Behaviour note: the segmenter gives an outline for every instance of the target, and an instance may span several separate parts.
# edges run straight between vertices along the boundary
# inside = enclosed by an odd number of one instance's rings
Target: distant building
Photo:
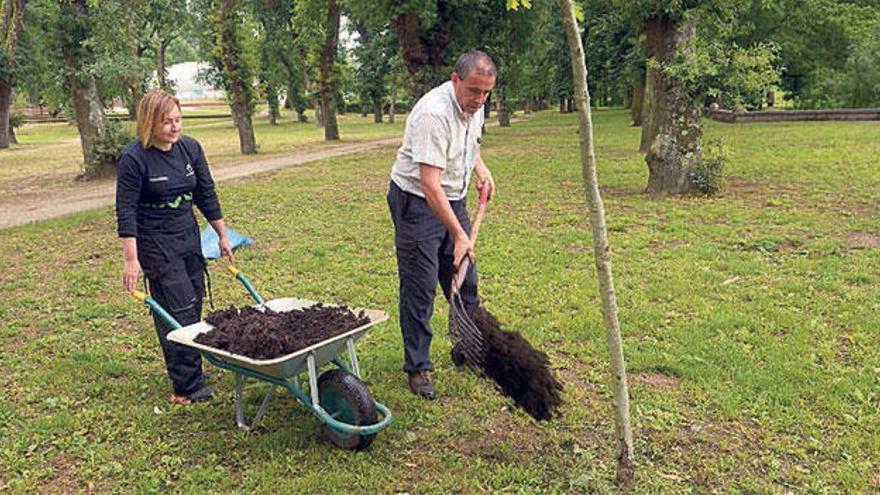
[[[225,92],[221,89],[215,88],[197,78],[200,72],[208,67],[208,64],[203,62],[184,62],[167,67],[168,80],[172,82],[175,91],[175,95],[181,100],[221,100],[225,98]]]

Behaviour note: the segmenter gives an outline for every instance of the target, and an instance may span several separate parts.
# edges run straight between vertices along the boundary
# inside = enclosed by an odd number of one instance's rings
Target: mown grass
[[[605,346],[580,173],[575,116],[546,112],[506,129],[490,128],[482,151],[498,182],[499,194],[490,205],[478,246],[482,297],[501,321],[547,352],[565,387],[563,417],[539,424],[515,408],[486,382],[452,368],[443,299],[436,300],[434,356],[439,400],[423,403],[406,390],[396,312],[396,277],[391,226],[384,199],[394,147],[358,156],[313,163],[221,187],[226,221],[258,242],[238,253],[239,264],[266,296],[292,296],[385,309],[392,321],[374,328],[359,345],[360,364],[374,396],[393,410],[395,423],[364,453],[340,452],[319,438],[320,424],[290,397],[275,399],[259,432],[238,432],[233,423],[232,376],[221,372],[219,398],[208,404],[177,408],[167,405],[168,384],[147,312],[119,291],[120,260],[111,208],[3,231],[0,247],[0,346],[4,373],[0,374],[0,488],[16,493],[111,492],[306,493],[613,493],[614,450]],[[880,360],[877,209],[877,123],[819,123],[731,126],[708,123],[707,135],[725,138],[733,152],[724,193],[715,198],[650,198],[641,193],[648,172],[636,149],[638,134],[621,110],[595,113],[596,139],[630,379],[639,476],[635,493],[867,493],[880,491]],[[249,303],[241,286],[213,267],[214,298],[218,305]],[[251,385],[254,402],[264,387]]]

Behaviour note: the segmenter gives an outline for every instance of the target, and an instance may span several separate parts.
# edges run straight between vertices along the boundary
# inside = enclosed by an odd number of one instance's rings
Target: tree
[[[482,37],[482,44],[495,63],[498,73],[493,95],[498,113],[498,120],[501,127],[509,127],[511,110],[509,104],[512,88],[516,88],[525,63],[518,55],[526,52],[542,19],[538,12],[526,12],[526,9],[507,9],[507,0],[491,0],[484,4],[479,31]],[[538,10],[537,6],[532,10]]]
[[[357,63],[355,69],[358,92],[362,100],[362,104],[369,104],[374,114],[374,123],[381,123],[384,110],[384,102],[388,92],[386,85],[386,78],[391,71],[391,66],[394,55],[394,45],[392,37],[387,29],[383,30],[381,26],[377,27],[369,26],[366,22],[358,21],[353,26],[358,35],[358,43],[354,51]]]
[[[92,27],[88,0],[59,0],[59,11],[56,34],[64,64],[63,74],[80,136],[84,162],[84,177],[89,178],[107,176],[115,172],[115,161],[98,150],[99,143],[107,133],[108,123],[98,91],[95,77],[91,71],[95,63],[95,56],[91,47]]]
[[[200,11],[206,23],[207,46],[210,47],[209,59],[212,66],[211,79],[222,86],[226,92],[231,110],[233,122],[238,131],[241,154],[255,154],[257,151],[252,119],[255,106],[254,69],[255,62],[253,32],[253,27],[243,8],[242,0],[203,0]]]
[[[574,97],[579,115],[579,134],[581,145],[581,157],[583,176],[592,232],[594,253],[602,302],[602,312],[613,380],[616,437],[617,441],[617,480],[620,485],[627,486],[634,482],[635,466],[633,440],[629,416],[629,396],[613,278],[603,203],[598,186],[595,159],[586,64],[583,46],[577,26],[572,0],[558,0],[569,46],[575,88]]]
[[[322,119],[324,126],[325,140],[339,140],[339,134],[336,116],[336,86],[335,81],[337,80],[336,61],[338,45],[340,21],[340,12],[337,0],[326,0],[326,21],[324,25],[324,40],[321,51],[320,62],[319,82],[321,99]]]
[[[1,0],[0,5],[0,54],[0,149],[9,148],[13,130],[10,124],[10,113],[16,68],[16,62],[20,55],[18,51],[18,40],[24,26],[25,9],[27,5],[27,0]]]
[[[414,101],[446,78],[441,69],[446,65],[444,50],[451,40],[450,32],[453,21],[451,10],[446,2],[437,2],[437,16],[434,25],[423,26],[426,22],[421,20],[418,6],[412,5],[410,9],[399,13],[393,20],[392,26],[396,35],[404,63],[412,78],[411,95]]]
[[[123,99],[128,110],[129,120],[136,120],[136,112],[138,103],[147,90],[151,73],[154,68],[154,33],[150,23],[150,5],[138,0],[117,0],[90,3],[93,28],[90,41],[94,55],[94,66],[93,71],[102,101],[112,101],[118,98]]]
[[[277,119],[280,115],[280,93],[289,82],[291,72],[295,70],[292,57],[296,49],[294,45],[295,38],[291,31],[291,18],[293,7],[293,0],[255,0],[254,5],[254,14],[261,27],[259,80],[262,91],[266,98],[269,106],[268,117],[270,125],[277,125]]]
[[[159,87],[166,91],[173,91],[171,85],[167,79],[167,52],[172,43],[193,27],[192,17],[186,1],[174,0],[149,0],[149,16],[148,20],[150,32],[155,35],[156,69],[157,78]]]

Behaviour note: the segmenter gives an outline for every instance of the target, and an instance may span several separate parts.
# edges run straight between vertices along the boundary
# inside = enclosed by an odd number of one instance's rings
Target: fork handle
[[[488,199],[488,188],[484,186],[480,193],[479,200],[476,213],[471,227],[470,238],[472,245],[475,246],[479,231],[485,212]],[[452,295],[457,294],[462,286],[470,264],[470,259],[466,254],[457,264],[458,267],[451,281],[451,289]]]

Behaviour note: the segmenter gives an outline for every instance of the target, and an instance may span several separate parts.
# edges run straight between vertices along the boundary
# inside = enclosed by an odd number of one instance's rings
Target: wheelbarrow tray
[[[258,360],[201,344],[194,341],[198,335],[212,331],[215,327],[203,321],[174,330],[167,335],[168,340],[194,348],[221,361],[279,379],[284,379],[298,375],[306,369],[308,355],[314,354],[317,368],[339,357],[349,338],[356,340],[366,333],[369,328],[388,319],[388,315],[384,311],[359,308],[351,309],[356,314],[363,310],[370,321],[364,325],[290,354],[267,360]],[[265,302],[265,307],[277,312],[282,312],[305,308],[317,304],[317,302],[298,298],[277,298]],[[326,306],[337,306],[330,304],[322,303]],[[254,305],[258,309],[262,308],[258,305]]]

